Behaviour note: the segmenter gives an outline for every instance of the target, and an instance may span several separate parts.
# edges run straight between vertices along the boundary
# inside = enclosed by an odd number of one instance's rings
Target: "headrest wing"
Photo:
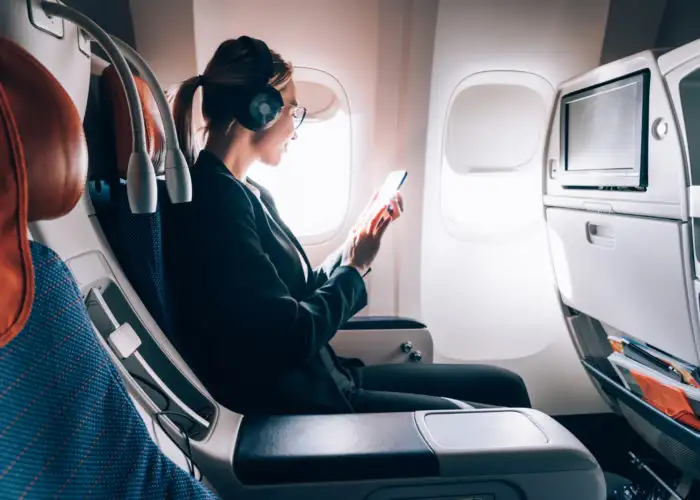
[[[0,38],[0,348],[11,341],[23,328],[29,316],[34,294],[33,270],[28,235],[28,222],[59,217],[70,211],[78,201],[84,188],[87,170],[87,154],[80,116],[67,92],[47,69],[21,47],[8,39]]]

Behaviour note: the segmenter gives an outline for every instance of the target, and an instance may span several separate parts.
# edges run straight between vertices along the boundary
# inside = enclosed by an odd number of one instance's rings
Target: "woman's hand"
[[[399,191],[392,197],[387,205],[377,205],[376,201],[379,192],[375,192],[367,205],[363,210],[356,223],[351,230],[349,236],[351,237],[363,228],[367,226],[374,216],[379,214],[390,219],[390,222],[399,218],[404,210],[404,203]]]
[[[345,246],[341,260],[341,265],[354,267],[362,275],[366,274],[379,251],[381,239],[392,219],[386,216],[384,209],[376,214],[369,222],[352,233],[348,242]]]
[[[378,206],[376,202],[379,192],[375,192],[348,235],[348,240],[341,246],[341,265],[349,265],[356,268],[363,275],[368,271],[371,264],[378,252],[382,236],[391,222],[399,218],[404,208],[403,200],[401,194],[397,192],[387,205]]]
[[[394,197],[392,197],[389,204],[386,209],[392,221],[398,219],[401,215],[404,209],[403,199],[400,192],[397,192]]]

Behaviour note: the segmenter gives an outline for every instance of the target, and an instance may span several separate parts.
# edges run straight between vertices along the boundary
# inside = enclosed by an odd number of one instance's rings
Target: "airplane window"
[[[307,108],[307,114],[298,131],[298,138],[290,143],[288,151],[278,167],[272,168],[262,165],[254,165],[249,175],[272,192],[281,216],[303,243],[320,243],[331,238],[342,225],[346,215],[349,201],[352,141],[350,108],[346,94],[340,83],[328,73],[310,68],[294,68],[295,80],[299,104]]]
[[[480,172],[513,170],[528,163],[535,153],[543,133],[547,117],[547,107],[540,94],[535,90],[526,86],[509,83],[483,83],[467,86],[456,95],[452,103],[447,125],[445,151],[449,167],[457,173]]]
[[[554,89],[550,83],[538,75],[517,71],[487,71],[467,77],[456,88],[451,99],[445,123],[441,175],[441,210],[446,229],[454,237],[461,240],[504,242],[526,235],[541,221],[541,150]]]
[[[700,184],[700,75],[700,70],[696,70],[685,77],[680,83],[679,88],[681,100],[683,116],[688,147],[692,178],[693,184]]]

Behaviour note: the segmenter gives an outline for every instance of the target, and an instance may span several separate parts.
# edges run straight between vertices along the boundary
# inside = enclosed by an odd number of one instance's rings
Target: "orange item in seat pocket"
[[[630,370],[630,372],[641,389],[647,401],[652,405],[673,419],[678,421],[695,429],[700,430],[700,420],[694,413],[684,391],[678,387],[664,385],[663,383],[652,377]]]
[[[608,338],[610,344],[614,352],[621,353],[619,354],[624,354],[624,348],[621,340],[618,339]]]

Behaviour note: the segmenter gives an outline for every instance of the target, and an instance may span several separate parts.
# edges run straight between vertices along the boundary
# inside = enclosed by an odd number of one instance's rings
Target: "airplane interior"
[[[700,2],[693,0],[0,0],[0,499],[95,498],[415,500],[700,500]],[[178,84],[203,73],[220,43],[245,35],[260,39],[292,64],[301,121],[277,168],[255,163],[249,176],[275,196],[277,209],[314,266],[341,247],[373,192],[398,171],[404,207],[400,219],[391,222],[365,281],[368,305],[338,328],[330,343],[337,353],[367,365],[491,365],[520,375],[533,408],[482,405],[443,395],[456,409],[370,413],[244,414],[217,401],[177,331],[164,256],[164,227],[178,227],[175,208],[194,201],[192,170],[182,151],[171,99]],[[271,362],[238,348],[218,355],[231,364]],[[204,287],[194,291],[207,301],[221,300]],[[251,385],[251,380],[231,380],[222,372],[223,385]],[[201,95],[196,94],[195,119],[202,128]],[[240,278],[222,273],[224,284]]]

